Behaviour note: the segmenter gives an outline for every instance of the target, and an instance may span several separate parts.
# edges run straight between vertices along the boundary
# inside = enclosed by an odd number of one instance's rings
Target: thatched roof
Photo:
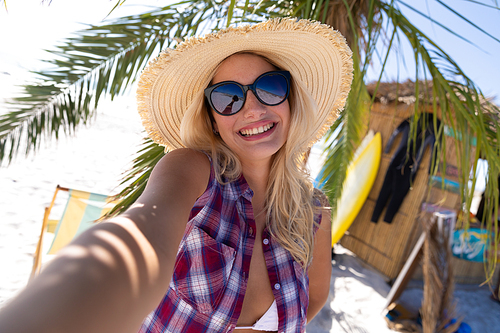
[[[384,104],[389,104],[397,101],[399,103],[412,104],[416,101],[415,90],[416,83],[408,79],[407,81],[401,83],[395,82],[380,82],[375,97],[375,101]],[[432,82],[428,82],[425,84],[420,81],[419,92],[419,100],[432,100]],[[374,82],[367,85],[368,94],[373,97],[378,83]]]
[[[374,101],[383,104],[388,104],[396,102],[400,103],[404,103],[408,105],[412,104],[417,100],[417,96],[415,96],[415,92],[416,82],[409,80],[402,82],[380,82],[376,93]],[[433,95],[432,89],[433,85],[432,81],[418,81],[419,85],[419,93],[418,97],[420,102],[430,103],[432,101]],[[378,82],[371,82],[367,86],[368,93],[373,97]],[[481,103],[483,106],[492,103],[492,98],[487,98],[481,97]],[[460,94],[456,94],[461,98]]]

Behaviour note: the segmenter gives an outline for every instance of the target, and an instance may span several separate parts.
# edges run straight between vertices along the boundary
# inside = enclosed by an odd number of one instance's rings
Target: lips
[[[260,126],[256,128],[248,129],[244,129],[240,130],[240,134],[245,137],[249,137],[255,135],[261,134],[271,129],[275,126],[275,123],[269,123],[263,126]]]

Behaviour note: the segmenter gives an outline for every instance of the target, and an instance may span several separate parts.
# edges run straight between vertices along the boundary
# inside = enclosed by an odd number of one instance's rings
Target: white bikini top
[[[277,331],[279,326],[278,313],[277,307],[276,300],[274,300],[270,307],[262,317],[258,320],[256,322],[253,326],[239,326],[234,329],[247,329],[265,331]]]

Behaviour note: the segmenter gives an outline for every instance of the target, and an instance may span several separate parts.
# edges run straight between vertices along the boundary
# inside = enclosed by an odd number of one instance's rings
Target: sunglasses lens
[[[287,79],[283,75],[275,73],[271,73],[261,77],[258,81],[256,85],[256,91],[261,101],[270,106],[279,104],[285,100],[287,96],[288,90],[288,84]]]
[[[245,91],[250,88],[262,104],[272,106],[278,105],[287,99],[289,92],[289,72],[276,72],[268,72],[259,77],[253,84],[244,86],[238,83],[232,81],[228,81],[220,83],[205,89],[205,94],[209,101],[211,107],[217,112],[222,115],[233,115],[241,110],[246,100]]]
[[[213,90],[210,97],[212,104],[216,111],[222,114],[227,115],[233,114],[237,112],[242,108],[244,101],[244,94],[242,90],[238,85],[232,83],[228,83],[219,86]]]

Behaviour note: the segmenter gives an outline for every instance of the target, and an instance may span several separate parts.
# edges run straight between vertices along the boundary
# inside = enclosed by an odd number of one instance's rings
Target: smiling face
[[[247,162],[270,161],[272,156],[282,147],[286,140],[288,134],[290,119],[290,112],[288,100],[276,106],[268,106],[260,103],[251,90],[248,90],[243,108],[236,114],[229,116],[222,116],[211,109],[213,117],[215,121],[213,125],[229,148],[238,156],[243,164]],[[212,85],[223,81],[235,81],[244,85],[252,84],[261,74],[277,69],[260,56],[249,54],[236,54],[223,61],[213,79]]]

